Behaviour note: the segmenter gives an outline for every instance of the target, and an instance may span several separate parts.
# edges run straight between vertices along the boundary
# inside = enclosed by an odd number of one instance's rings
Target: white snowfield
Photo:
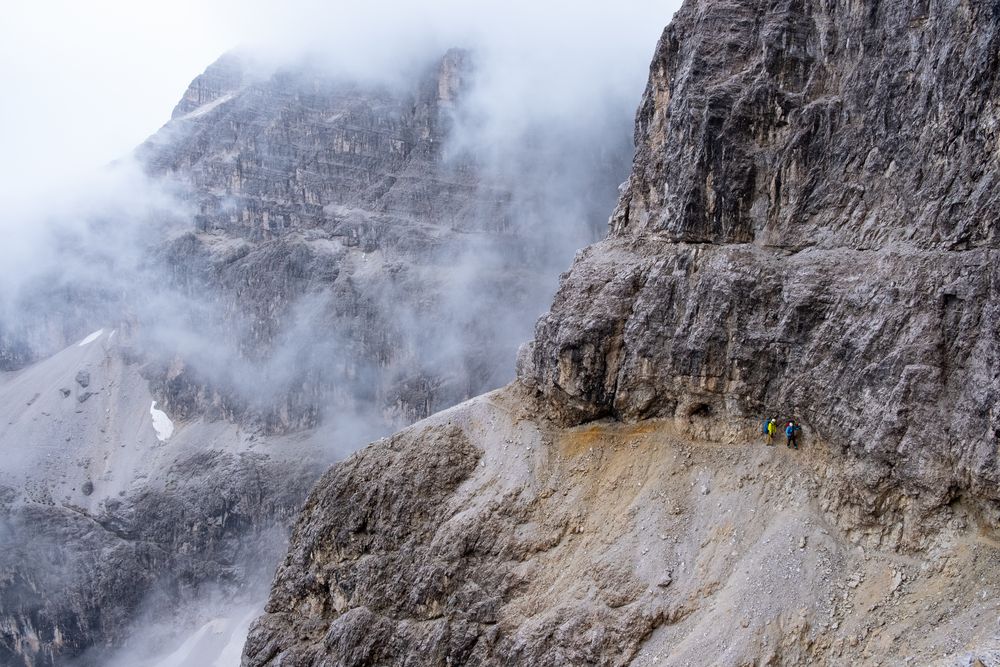
[[[160,442],[166,442],[172,435],[174,431],[174,424],[167,414],[163,411],[156,408],[156,401],[153,400],[149,409],[153,427]]]
[[[83,347],[92,343],[101,337],[104,333],[104,329],[102,328],[88,335],[88,336],[78,343],[78,347]]]

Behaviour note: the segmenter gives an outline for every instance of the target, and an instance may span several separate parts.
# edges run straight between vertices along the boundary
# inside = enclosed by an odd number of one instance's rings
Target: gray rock
[[[807,18],[793,2],[763,12],[748,2],[686,3],[660,41],[636,122],[637,153],[632,174],[613,218],[610,238],[581,252],[519,361],[519,379],[548,399],[553,413],[568,424],[610,415],[623,421],[665,416],[691,425],[747,425],[767,412],[797,418],[813,446],[828,448],[846,465],[848,479],[836,492],[839,501],[870,515],[880,494],[900,492],[899,510],[907,513],[905,542],[920,543],[930,515],[960,495],[977,503],[993,525],[1000,523],[1000,470],[996,457],[1000,365],[997,243],[1000,159],[996,151],[1000,28],[986,5],[959,11],[959,3],[885,5],[870,14],[845,8],[822,8]],[[872,38],[879,33],[877,57],[853,47]]]
[[[369,447],[331,470],[318,484],[300,517],[265,613],[252,630],[243,656],[246,666],[346,664],[626,664],[659,625],[682,619],[697,635],[667,632],[659,646],[681,651],[685,642],[741,663],[803,664],[872,659],[867,618],[845,644],[817,634],[808,620],[786,624],[798,610],[780,609],[780,635],[750,634],[751,615],[725,619],[749,629],[744,656],[727,643],[703,647],[700,640],[722,616],[633,606],[607,589],[628,588],[627,561],[571,597],[519,600],[516,592],[556,577],[568,557],[549,564],[526,544],[567,513],[567,490],[581,495],[601,470],[584,463],[606,441],[589,437],[608,420],[609,432],[629,431],[628,423],[661,417],[666,433],[755,434],[760,415],[777,413],[802,423],[820,476],[802,468],[785,468],[804,505],[821,485],[825,511],[852,535],[870,535],[880,549],[918,550],[932,543],[953,503],[971,506],[984,526],[1000,526],[997,405],[1000,371],[997,243],[1000,105],[1000,22],[992,4],[942,3],[814,4],[711,0],[685,3],[659,42],[636,123],[637,156],[606,240],[580,253],[517,363],[523,410],[546,419],[550,462],[567,458],[578,487],[538,462],[522,491],[498,492],[514,467],[495,461],[497,480],[462,486],[475,469],[478,451],[437,423],[419,426]],[[675,526],[679,535],[694,530],[698,565],[683,567],[693,607],[703,595],[718,610],[716,567],[706,530]],[[763,604],[808,576],[808,592],[832,582],[796,565],[794,573],[778,572],[743,600]],[[825,539],[793,532],[767,549],[782,559],[813,558]],[[859,589],[876,551],[852,550],[846,537],[837,557],[859,568],[846,585]],[[540,510],[552,479],[564,489],[559,505]],[[767,561],[749,559],[734,580],[745,581]],[[603,594],[603,616],[582,601]],[[614,496],[622,489],[612,477],[599,490]],[[477,424],[474,406],[452,415]],[[664,520],[642,501],[628,506]],[[729,460],[710,462],[723,480]],[[771,517],[794,511],[782,499]],[[758,519],[771,496],[756,496]],[[520,618],[510,610],[519,603],[531,610]],[[510,612],[477,616],[482,608]]]
[[[7,665],[53,665],[93,647],[112,647],[124,640],[141,605],[167,612],[211,589],[233,593],[266,576],[285,546],[285,524],[299,506],[317,471],[305,465],[300,468],[271,464],[264,457],[210,452],[178,461],[169,472],[168,489],[145,489],[105,505],[104,511],[96,515],[54,504],[15,503],[0,514],[7,547],[0,555],[0,617],[7,619],[0,631],[0,663]],[[103,649],[93,649],[80,658],[80,665],[107,665]],[[37,637],[37,645],[25,642],[24,637]]]
[[[405,661],[416,644],[429,647],[420,659],[427,664],[463,663],[487,623],[493,622],[497,602],[489,592],[491,585],[478,585],[460,572],[450,572],[452,546],[428,547],[428,541],[448,510],[444,502],[475,469],[481,455],[457,427],[444,426],[420,437],[398,435],[374,445],[361,456],[354,455],[322,477],[299,519],[296,541],[277,576],[267,611],[278,616],[251,636],[246,649],[251,664],[264,664],[300,636],[322,641],[287,653],[282,660],[296,660],[318,665],[339,655],[349,655],[360,664],[385,664]],[[461,601],[462,612],[445,620],[436,609],[446,599]],[[362,580],[374,582],[390,572],[395,584],[367,589]],[[313,563],[323,563],[323,572],[304,581],[299,575]],[[315,617],[297,613],[311,604],[324,611]],[[393,621],[403,614],[415,622],[404,625]],[[412,494],[397,494],[401,485],[414,490]],[[326,615],[339,616],[328,629]],[[366,576],[355,570],[363,561]]]
[[[75,379],[78,385],[83,388],[87,388],[90,383],[90,375],[89,371],[81,370],[76,374]]]
[[[154,391],[171,415],[236,419],[278,434],[312,427],[361,406],[361,419],[399,427],[511,380],[516,347],[530,332],[530,323],[548,300],[546,258],[558,240],[540,241],[523,198],[541,193],[514,193],[510,182],[483,170],[470,156],[444,156],[459,102],[473,75],[469,53],[453,49],[404,86],[380,87],[344,80],[308,66],[286,69],[260,80],[235,56],[224,57],[193,82],[169,124],[136,151],[150,173],[185,184],[198,214],[196,229],[156,248],[152,262],[186,304],[197,304],[198,318],[189,325],[208,342],[236,337],[224,367],[158,340],[142,342]],[[580,155],[552,153],[589,168],[597,181],[582,209],[603,220],[615,197],[614,183],[626,173],[631,147],[626,137],[610,137],[599,146],[576,148]],[[498,310],[524,330],[515,334],[495,320]]]
[[[562,238],[545,239],[533,225],[544,216],[519,220],[540,192],[514,197],[508,182],[463,155],[445,157],[444,146],[470,72],[468,54],[454,50],[396,88],[345,81],[315,67],[297,66],[257,78],[237,56],[226,56],[193,82],[165,127],[135,152],[139,163],[197,214],[186,234],[156,218],[143,228],[141,247],[122,237],[139,270],[105,281],[110,271],[92,271],[71,281],[42,277],[23,294],[24,316],[17,324],[0,323],[0,369],[23,368],[103,327],[117,332],[101,341],[102,367],[124,360],[139,367],[157,403],[179,426],[227,419],[260,438],[329,425],[332,451],[342,451],[512,379],[514,346],[530,333],[530,324],[549,298],[551,244],[566,245]],[[141,599],[160,590],[176,595],[153,608],[166,619],[205,591],[218,587],[224,596],[243,591],[256,579],[269,581],[292,510],[316,475],[275,465],[236,466],[211,460],[184,467],[172,487],[138,479],[102,512],[59,505],[43,487],[36,495],[47,500],[12,509],[9,519],[25,549],[0,555],[0,663],[51,665],[85,654],[97,664],[106,657],[94,648],[121,646]],[[594,186],[573,206],[583,227],[603,222],[632,153],[626,132],[595,143],[539,137],[529,149],[533,166],[545,154],[550,164],[590,165]],[[95,222],[89,248],[71,251],[121,269],[118,258],[106,255],[115,220]],[[98,381],[102,370],[90,365],[101,394],[81,393],[72,420],[88,421],[96,401],[117,394],[120,386]],[[64,541],[71,543],[63,563],[29,562],[32,544],[44,551]],[[108,423],[137,416],[111,410]],[[218,490],[234,487],[233,496],[220,503]],[[86,390],[92,379],[82,371],[76,381]],[[74,434],[73,445],[90,445]],[[101,483],[90,501],[108,488]]]

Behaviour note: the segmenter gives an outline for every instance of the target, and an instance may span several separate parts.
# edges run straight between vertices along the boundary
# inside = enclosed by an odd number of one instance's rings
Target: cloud
[[[136,323],[134,343],[163,371],[152,371],[158,400],[169,384],[181,400],[165,407],[174,418],[186,397],[208,387],[234,397],[226,408],[262,413],[321,398],[334,418],[323,426],[336,456],[415,417],[399,405],[439,391],[452,402],[512,379],[515,347],[530,336],[534,320],[548,305],[558,277],[576,250],[600,236],[630,163],[632,122],[655,43],[674,8],[645,0],[618,3],[492,2],[351,2],[228,0],[158,4],[103,1],[95,3],[20,3],[0,30],[3,89],[19,91],[17,104],[0,109],[0,144],[11,147],[0,166],[0,343],[12,330],[63,318],[70,339],[122,318]],[[476,66],[473,82],[454,112],[445,157],[449,164],[475,163],[484,183],[509,193],[508,229],[458,234],[438,254],[430,251],[400,284],[354,281],[363,298],[334,292],[316,276],[349,252],[329,240],[322,253],[305,235],[255,244],[242,239],[194,237],[193,193],[184,181],[149,177],[127,152],[166,119],[187,82],[222,51],[237,44],[267,72],[308,63],[332,73],[392,86],[411,85],[419,72],[451,46],[471,48]],[[272,266],[287,292],[278,296],[270,284],[248,288],[254,263]],[[376,266],[387,258],[376,250],[358,259]],[[388,345],[392,353],[380,359],[364,346]]]

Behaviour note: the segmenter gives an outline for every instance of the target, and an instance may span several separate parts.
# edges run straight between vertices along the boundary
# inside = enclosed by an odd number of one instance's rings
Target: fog
[[[390,1],[372,2],[180,0],[166,4],[133,3],[126,0],[41,0],[7,6],[0,27],[0,83],[11,101],[0,109],[0,143],[6,151],[0,170],[0,198],[25,200],[59,189],[97,167],[123,155],[162,125],[189,81],[222,52],[241,45],[268,62],[292,61],[307,51],[320,53],[344,72],[387,79],[407,76],[406,68],[426,54],[454,46],[476,45],[492,63],[493,90],[502,91],[510,104],[492,112],[507,123],[523,118],[518,108],[545,114],[588,111],[576,103],[616,96],[632,105],[656,38],[679,3],[638,0],[616,3],[534,3],[525,1],[464,3],[453,0],[413,3]],[[10,224],[13,218],[4,212],[2,220]]]
[[[586,3],[488,2],[244,2],[218,1],[142,7],[126,2],[46,3],[15,8],[0,29],[0,82],[18,101],[0,110],[0,141],[8,149],[0,173],[0,367],[21,370],[102,326],[117,329],[130,359],[139,360],[153,395],[183,430],[202,420],[228,420],[269,435],[317,429],[315,457],[325,464],[424,415],[512,380],[516,347],[527,340],[575,252],[602,236],[631,157],[632,119],[647,77],[650,55],[677,2]],[[502,224],[472,206],[459,221],[324,202],[324,217],[291,232],[204,226],[204,193],[188,169],[152,169],[133,149],[164,124],[190,81],[222,53],[235,50],[244,65],[246,85],[296,95],[313,91],[317,81],[351,81],[404,103],[449,48],[469,49],[471,64],[469,83],[447,115],[447,135],[439,157],[444,175],[475,174],[476,184],[503,195]],[[222,587],[178,613],[159,595],[138,610],[128,649],[113,664],[192,664],[184,658],[213,627],[224,655],[217,664],[233,664],[231,634],[245,632],[248,614],[260,607],[266,582],[258,574],[235,590]],[[0,444],[11,467],[33,468],[37,455],[29,448]],[[155,136],[161,146],[186,141],[193,125],[173,122]],[[358,229],[372,241],[372,251],[345,245],[344,228]],[[236,195],[208,213],[221,221],[242,201]],[[256,102],[237,99],[226,113],[253,113]],[[254,138],[263,153],[284,151],[261,134]],[[170,657],[150,656],[147,647],[155,642]],[[253,544],[240,546],[241,557],[252,557]],[[386,277],[402,265],[401,282]]]
[[[250,77],[264,86],[273,73],[303,68],[399,91],[411,87],[448,48],[458,46],[472,50],[472,81],[454,110],[443,161],[475,166],[482,182],[509,195],[506,235],[518,243],[463,239],[434,262],[442,297],[434,314],[391,294],[378,303],[379,316],[405,356],[450,377],[466,372],[448,366],[488,360],[489,368],[469,392],[452,391],[449,403],[511,380],[516,347],[530,337],[533,321],[547,306],[558,276],[578,249],[600,238],[630,157],[631,118],[645,80],[649,56],[669,11],[653,1],[565,8],[528,2],[466,4],[448,0],[419,6],[405,3],[210,3],[201,10],[181,3],[161,24],[156,15],[102,4],[86,13],[73,5],[48,7],[52,18],[38,26],[40,14],[20,8],[6,49],[22,47],[34,55],[9,68],[27,97],[3,131],[20,137],[8,162],[0,226],[8,241],[0,249],[0,332],[4,367],[15,368],[115,318],[128,319],[141,345],[159,347],[164,365],[175,355],[188,362],[188,379],[237,397],[235,409],[265,413],[275,397],[289,393],[303,366],[343,365],[351,342],[314,334],[335,305],[317,296],[299,299],[257,355],[247,353],[248,338],[259,344],[260,317],[220,314],[229,304],[208,285],[193,285],[161,251],[164,241],[194,229],[194,184],[146,174],[120,141],[140,142],[142,131],[169,118],[162,91],[150,92],[148,78],[180,98],[175,69],[224,40],[236,40]],[[476,290],[493,288],[500,275],[519,271],[537,274],[517,283],[516,303],[498,304]],[[348,369],[366,385],[374,375],[402,377],[413,370],[361,366]],[[373,434],[405,423],[407,415],[390,415],[386,424],[346,438],[354,447]],[[338,410],[340,417],[359,423],[372,420],[364,397],[359,410]],[[118,152],[111,167],[86,170],[87,161],[107,160],[109,149]],[[26,62],[35,62],[45,85],[33,83]],[[170,68],[179,42],[193,47]],[[169,143],[177,130],[167,127],[156,140]],[[340,386],[344,377],[329,377],[319,384]],[[59,68],[72,60],[71,73]]]

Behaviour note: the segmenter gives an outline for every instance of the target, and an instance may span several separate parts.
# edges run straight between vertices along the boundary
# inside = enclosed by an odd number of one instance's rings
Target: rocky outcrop
[[[688,3],[661,38],[637,118],[635,167],[612,219],[612,236],[579,256],[521,361],[520,380],[538,389],[569,423],[605,416],[751,421],[771,413],[800,420],[813,441],[858,461],[856,486],[873,512],[891,489],[925,512],[966,496],[978,498],[991,523],[1000,523],[997,403],[999,382],[997,239],[1000,117],[1000,28],[989,6],[948,3],[808,7],[790,1],[764,11],[748,3]]]
[[[766,8],[743,2],[686,3],[658,44],[636,122],[637,153],[633,171],[612,222],[616,236],[646,237],[654,233],[670,240],[715,244],[750,243],[767,247],[881,249],[894,243],[933,251],[997,246],[996,145],[1000,108],[997,73],[1000,59],[995,3],[923,2],[856,5],[836,3],[818,6],[787,0]]]
[[[0,506],[0,528],[6,546],[0,560],[0,662],[10,666],[63,664],[70,656],[81,656],[74,662],[82,667],[108,664],[108,655],[137,629],[135,624],[144,616],[154,625],[166,615],[209,595],[229,595],[244,601],[286,546],[286,524],[299,507],[316,474],[316,466],[269,461],[268,457],[210,451],[180,458],[166,472],[166,488],[148,487],[104,503],[98,512],[52,502],[19,502]],[[4,487],[9,499],[18,497],[14,490]],[[168,632],[158,639],[170,640]]]
[[[661,241],[613,240],[585,252],[555,301],[553,312],[539,323],[539,339],[522,360],[522,377],[542,391],[562,417],[572,422],[611,415],[629,421],[657,416],[710,424],[741,423],[748,428],[766,413],[799,420],[812,443],[845,454],[856,465],[857,485],[845,488],[845,501],[867,503],[871,512],[883,513],[886,494],[903,493],[919,514],[945,506],[964,495],[980,498],[991,523],[997,521],[996,417],[989,408],[997,391],[997,343],[989,323],[997,317],[997,273],[992,250],[934,253],[899,249],[882,251],[808,250],[790,256],[755,246],[692,246]],[[909,518],[907,537],[918,542],[928,525]]]
[[[1000,513],[997,400],[1000,383],[996,247],[1000,17],[992,3],[771,3],[707,0],[686,2],[659,43],[636,123],[637,158],[605,240],[580,253],[518,360],[518,383],[417,424],[331,470],[317,486],[300,517],[265,611],[252,630],[243,655],[246,665],[459,664],[991,664],[999,656],[991,597],[1000,587],[995,566]],[[794,419],[803,426],[802,450],[766,447],[753,437],[764,415]]]
[[[823,475],[839,476],[838,463],[821,453],[707,440],[671,420],[647,420],[634,424],[606,420],[564,429],[534,418],[541,407],[515,385],[436,415],[352,456],[322,477],[298,519],[287,558],[279,568],[265,614],[253,625],[244,650],[244,665],[553,665],[822,664],[936,664],[965,664],[997,655],[990,596],[1000,591],[994,542],[975,528],[975,511],[959,503],[934,552],[903,557],[893,550],[858,546],[829,522],[821,501]]]

